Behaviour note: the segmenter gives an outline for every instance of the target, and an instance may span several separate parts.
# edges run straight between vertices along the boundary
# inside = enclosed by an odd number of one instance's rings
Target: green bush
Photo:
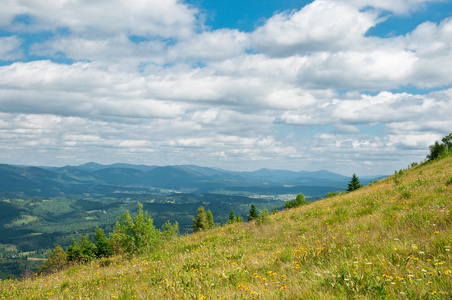
[[[170,239],[178,235],[179,233],[179,226],[178,222],[176,222],[173,224],[171,224],[169,220],[162,226],[163,236],[164,238],[169,239]]]
[[[330,192],[325,195],[325,198],[328,198],[344,194],[344,192],[338,191],[336,192]]]
[[[74,238],[71,243],[71,244],[67,249],[67,257],[68,261],[81,262],[85,263],[90,261],[96,257],[96,253],[97,249],[96,245],[89,239],[88,235],[80,237],[82,238],[77,242]]]
[[[266,207],[265,209],[260,211],[257,218],[256,219],[256,224],[260,225],[261,224],[266,224],[270,222],[269,213]]]
[[[161,242],[161,232],[154,227],[152,218],[147,216],[147,212],[143,214],[143,206],[138,203],[139,213],[133,220],[128,211],[119,218],[113,232],[110,237],[112,246],[117,253],[124,253],[129,254],[149,252]]]
[[[292,208],[301,206],[307,204],[305,197],[302,193],[299,193],[296,198],[296,199],[290,201],[286,201],[284,207],[285,208]]]
[[[442,158],[448,155],[452,150],[452,133],[450,133],[450,134],[442,138],[442,143],[438,142],[440,141],[435,141],[435,143],[434,144],[429,146],[430,153],[426,156],[427,160],[431,161],[437,159]]]
[[[38,274],[55,272],[56,271],[63,269],[67,264],[67,254],[60,245],[56,244],[55,243],[55,248],[52,250],[47,251],[48,255],[48,259],[42,263],[41,267],[38,270]]]
[[[235,214],[233,210],[231,208],[230,214],[228,219],[227,224],[231,224],[236,223],[243,222],[243,219],[239,216],[235,216]]]
[[[96,227],[95,232],[95,238],[96,244],[95,242],[96,248],[96,255],[98,258],[107,257],[111,256],[113,253],[113,249],[108,240],[105,234],[101,228]]]

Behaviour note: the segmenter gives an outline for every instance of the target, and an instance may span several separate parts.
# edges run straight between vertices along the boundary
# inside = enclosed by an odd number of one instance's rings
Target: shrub
[[[154,227],[152,218],[147,216],[147,212],[143,214],[143,206],[138,203],[139,212],[135,219],[133,220],[128,211],[119,218],[112,234],[111,235],[111,243],[114,249],[118,253],[125,253],[129,254],[138,253],[149,252],[160,243],[161,232]]]
[[[296,199],[290,201],[286,201],[284,207],[285,208],[292,208],[301,206],[307,204],[305,197],[302,193],[299,193],[296,198]]]
[[[108,240],[105,234],[101,228],[96,227],[95,231],[96,251],[96,255],[98,258],[107,257],[111,256],[113,253],[113,249]]]
[[[330,192],[325,195],[325,198],[328,198],[336,196],[341,195],[344,193],[340,191],[336,191],[338,192]]]
[[[41,267],[39,268],[37,273],[39,274],[44,273],[49,273],[57,271],[63,269],[66,265],[67,267],[67,254],[60,245],[56,244],[55,243],[55,248],[52,250],[47,251],[48,255],[48,259],[42,263]]]
[[[164,238],[169,239],[170,239],[178,235],[179,233],[179,227],[178,222],[176,222],[173,224],[171,224],[169,220],[162,226],[163,236]]]
[[[236,223],[243,222],[243,219],[239,216],[235,216],[235,214],[233,210],[231,208],[230,214],[228,219],[227,224],[231,224]]]
[[[270,222],[269,213],[266,207],[265,209],[260,211],[257,218],[256,219],[256,224],[266,224]]]
[[[81,262],[85,263],[90,261],[96,257],[97,248],[95,244],[89,239],[88,235],[82,237],[78,243],[74,238],[71,243],[71,244],[67,249],[67,257],[68,261]]]
[[[438,142],[440,141],[435,141],[435,143],[434,144],[429,146],[430,153],[428,154],[426,158],[430,161],[447,156],[452,150],[452,133],[450,133],[450,134],[442,138],[442,143]]]

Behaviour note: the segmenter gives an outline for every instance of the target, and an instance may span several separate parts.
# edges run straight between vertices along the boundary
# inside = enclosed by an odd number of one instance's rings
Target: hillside
[[[0,298],[29,299],[189,299],[397,299],[443,299],[452,297],[452,156],[441,160],[416,166],[348,194],[318,201],[299,208],[283,211],[269,216],[261,225],[254,222],[238,223],[176,238],[148,254],[127,259],[119,257],[97,261],[87,265],[74,266],[54,274],[20,281],[4,281],[0,283]]]

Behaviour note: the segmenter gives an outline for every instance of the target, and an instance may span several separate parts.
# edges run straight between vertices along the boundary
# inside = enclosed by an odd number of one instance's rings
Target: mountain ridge
[[[230,171],[218,168],[203,167],[195,165],[186,165],[153,166],[119,163],[104,165],[93,162],[89,162],[78,166],[50,167],[20,166],[0,164],[0,176],[3,180],[0,186],[0,194],[9,193],[18,193],[28,196],[65,196],[84,195],[91,193],[98,195],[105,195],[117,189],[134,191],[148,188],[164,190],[170,190],[174,192],[209,192],[231,190],[238,190],[242,192],[257,193],[261,192],[272,193],[271,189],[275,189],[275,193],[284,193],[284,188],[300,187],[319,187],[319,189],[312,189],[305,194],[309,196],[318,197],[332,191],[345,190],[349,178],[345,176],[324,170],[314,171],[302,171],[276,170],[265,168],[249,172]],[[85,189],[86,185],[90,186],[89,192]],[[293,191],[287,189],[287,193],[293,193]],[[363,183],[370,181],[365,179]]]

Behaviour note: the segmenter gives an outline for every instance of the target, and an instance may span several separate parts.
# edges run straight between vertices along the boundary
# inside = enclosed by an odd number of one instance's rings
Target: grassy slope
[[[268,224],[257,225],[253,222],[232,225],[178,238],[146,256],[129,259],[115,258],[110,261],[99,261],[83,266],[76,266],[53,275],[19,281],[4,281],[0,283],[0,298],[29,299],[33,298],[90,299],[279,299],[367,299],[371,298],[404,299],[444,299],[452,296],[452,156],[440,161],[415,167],[349,194],[316,202],[303,207],[281,212],[271,216]]]

